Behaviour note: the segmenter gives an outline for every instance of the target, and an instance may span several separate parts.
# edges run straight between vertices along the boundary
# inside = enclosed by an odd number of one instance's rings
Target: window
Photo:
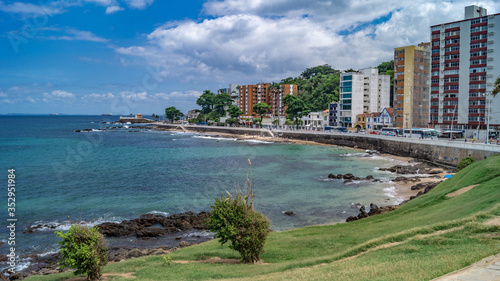
[[[431,83],[434,84],[439,83],[439,79],[431,79]]]
[[[343,86],[346,87],[351,87],[352,85],[352,81],[347,81],[349,82],[343,82]]]
[[[469,103],[469,105],[485,105],[485,100],[470,100]]]
[[[440,38],[440,34],[434,34],[430,37],[433,39],[435,39]]]
[[[432,52],[432,54],[435,54],[440,52],[440,50],[438,49],[433,49]]]
[[[459,59],[460,57],[460,55],[458,54],[452,54],[451,55],[447,55],[443,58],[446,60],[453,59]]]
[[[487,51],[478,51],[476,52],[472,52],[470,53],[470,57],[481,56],[487,56]]]
[[[481,67],[479,68],[472,68],[470,69],[470,73],[475,73],[486,72],[486,67]]]
[[[439,61],[440,59],[440,57],[438,56],[434,56],[436,57],[432,57],[432,61]]]
[[[445,47],[445,52],[455,51],[459,51],[460,50],[460,46],[453,46],[451,47]]]
[[[431,91],[438,91],[439,90],[439,86],[432,86],[431,89]]]
[[[455,38],[453,39],[449,39],[445,40],[445,44],[449,44],[460,43],[460,38]]]
[[[345,75],[347,76],[343,76],[343,81],[352,80],[352,75]]]
[[[470,63],[471,65],[486,64],[486,59],[483,59],[479,60],[471,60]]]
[[[435,27],[431,27],[431,31],[436,31],[440,30],[440,26],[433,26]]]
[[[487,47],[487,42],[483,42],[481,43],[475,43],[470,45],[470,49],[482,48]]]
[[[475,19],[472,19],[471,21],[471,25],[481,23],[481,19],[479,18]]]
[[[471,76],[470,79],[470,81],[484,81],[486,80],[486,76]]]
[[[486,88],[486,84],[472,84],[468,87],[471,89],[484,89]]]
[[[445,85],[444,88],[444,90],[458,90],[458,85]]]
[[[343,87],[341,88],[342,92],[352,92],[352,87]]]
[[[451,77],[447,78],[444,78],[444,82],[446,83],[453,82],[459,82],[459,78],[457,77]]]
[[[436,101],[432,101],[434,102],[431,102],[431,106],[438,106],[439,104],[440,103]]]
[[[459,66],[459,62],[451,62],[450,63],[446,63],[445,62],[444,67],[455,67]]]
[[[432,46],[439,46],[440,44],[440,42],[438,41],[434,41],[433,43],[432,41]]]
[[[444,75],[452,75],[459,74],[459,70],[455,69],[456,70],[448,70],[444,71]]]
[[[432,64],[432,69],[437,69],[435,68],[439,69],[439,64]]]

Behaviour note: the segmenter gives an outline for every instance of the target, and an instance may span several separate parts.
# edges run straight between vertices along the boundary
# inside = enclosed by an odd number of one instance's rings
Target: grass
[[[198,261],[212,257],[229,258],[239,258],[238,254],[214,240],[179,250],[170,254],[173,259],[172,266],[162,266],[163,260],[162,256],[151,256],[128,260],[108,265],[104,268],[104,272],[110,274],[130,273],[138,280],[201,280],[220,279],[243,280],[429,280],[471,264],[483,258],[500,252],[500,227],[483,224],[486,220],[500,216],[500,154],[485,160],[474,163],[439,185],[430,192],[411,201],[392,212],[349,223],[342,223],[334,225],[305,227],[288,231],[271,233],[265,247],[266,251],[262,256],[265,264],[238,264],[174,263],[181,260]],[[25,280],[64,280],[73,276],[69,273],[44,276],[34,276]],[[448,199],[446,194],[474,184],[480,184],[464,194]],[[108,280],[133,280],[124,276],[108,276]]]

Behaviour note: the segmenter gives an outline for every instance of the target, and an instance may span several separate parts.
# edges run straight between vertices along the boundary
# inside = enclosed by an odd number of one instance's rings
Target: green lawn
[[[209,279],[262,280],[429,280],[466,266],[483,258],[500,252],[500,226],[483,224],[487,220],[500,216],[500,154],[473,164],[439,185],[429,193],[409,202],[392,212],[349,223],[342,223],[334,225],[305,227],[284,232],[274,232],[270,234],[262,258],[266,264],[209,264],[197,262],[185,263],[175,263],[175,261],[200,261],[211,257],[230,258],[238,258],[238,254],[225,246],[221,247],[216,240],[182,249],[170,254],[174,262],[171,266],[162,266],[163,258],[159,256],[144,257],[107,265],[104,269],[104,273],[129,273],[137,280],[205,280]],[[58,275],[34,276],[25,280],[63,280],[74,276],[68,273]],[[464,194],[448,199],[446,194],[474,184],[480,184]],[[108,280],[133,280],[124,276],[108,276]]]

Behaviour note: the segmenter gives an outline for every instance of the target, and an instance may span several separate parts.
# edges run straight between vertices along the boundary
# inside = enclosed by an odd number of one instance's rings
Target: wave
[[[160,215],[166,216],[166,217],[170,215],[168,212],[157,211],[153,210],[154,211],[147,212],[147,214],[151,214]]]
[[[243,141],[251,143],[262,143],[269,144],[274,142],[266,141],[259,140],[255,140],[249,139],[251,140],[243,140]]]
[[[109,218],[101,218],[103,217],[97,219],[85,221],[86,220],[74,221],[67,220],[61,221],[36,221],[30,228],[35,232],[59,231],[67,231],[73,225],[85,225],[91,227],[107,222],[118,223],[122,222],[124,220],[115,217]]]
[[[224,140],[235,141],[238,139],[234,138],[227,138],[221,137],[205,136],[196,135],[192,137],[195,138],[207,139],[220,140]]]
[[[404,197],[398,196],[397,195],[397,189],[395,186],[391,186],[383,189],[384,193],[384,195],[394,200],[392,204],[397,205],[398,205],[404,201]]]
[[[208,231],[202,230],[203,231],[198,231],[185,234],[183,234],[183,237],[198,237],[196,236],[205,237],[213,237],[214,235],[214,233]]]

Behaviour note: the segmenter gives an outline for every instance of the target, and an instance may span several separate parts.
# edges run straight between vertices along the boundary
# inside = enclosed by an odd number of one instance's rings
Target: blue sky
[[[160,113],[165,107],[175,106],[185,112],[196,107],[195,100],[205,90],[215,91],[232,83],[245,84],[275,81],[300,74],[305,68],[327,63],[339,69],[370,67],[391,59],[394,47],[416,44],[429,40],[429,25],[462,19],[464,6],[472,4],[467,1],[404,1],[382,0],[362,1],[335,0],[327,1],[285,0],[256,1],[252,0],[190,1],[128,0],[9,1],[0,0],[0,109],[0,113],[120,114],[139,113]],[[500,11],[499,1],[479,1],[491,14]]]

